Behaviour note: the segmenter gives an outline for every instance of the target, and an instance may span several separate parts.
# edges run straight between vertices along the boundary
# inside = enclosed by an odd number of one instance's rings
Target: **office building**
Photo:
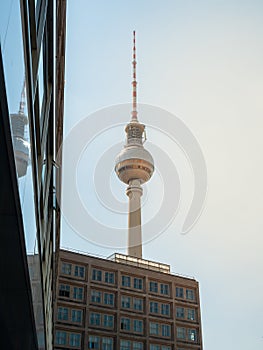
[[[55,199],[56,192],[60,185],[61,175],[60,171],[61,165],[54,162],[56,153],[62,142],[63,134],[64,69],[65,45],[66,0],[26,0],[16,1],[1,1],[0,10],[0,41],[1,45],[0,60],[0,152],[1,171],[0,195],[0,266],[1,272],[0,295],[0,307],[1,347],[7,349],[44,349],[51,350],[53,346],[53,305],[54,281],[56,266],[53,256],[57,256],[60,233],[60,212]]]
[[[55,320],[55,350],[63,349],[144,350],[202,350],[200,303],[198,282],[193,278],[172,274],[169,265],[163,264],[121,254],[115,254],[107,259],[99,258],[61,249],[60,256],[56,311]]]

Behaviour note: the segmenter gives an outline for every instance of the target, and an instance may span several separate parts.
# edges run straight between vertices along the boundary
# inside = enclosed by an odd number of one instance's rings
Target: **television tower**
[[[141,198],[143,191],[141,185],[150,179],[154,170],[154,162],[150,153],[145,149],[143,145],[146,140],[145,126],[138,121],[137,102],[136,59],[136,48],[135,31],[133,31],[133,59],[132,63],[133,69],[132,94],[132,106],[131,119],[125,128],[126,136],[126,144],[115,160],[115,172],[121,181],[128,185],[126,193],[129,198],[128,227],[128,255],[140,258],[142,258],[142,244],[141,221]]]
[[[29,161],[29,156],[30,146],[25,133],[25,128],[28,123],[28,118],[25,113],[25,95],[26,89],[25,80],[24,80],[18,112],[10,115],[12,131],[12,136],[14,148],[14,152],[17,172],[19,178],[20,178],[26,175],[28,165]]]

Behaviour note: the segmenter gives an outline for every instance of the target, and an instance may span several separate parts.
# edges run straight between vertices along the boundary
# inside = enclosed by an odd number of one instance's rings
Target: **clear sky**
[[[262,273],[263,219],[263,168],[262,163],[263,131],[263,2],[259,0],[222,0],[106,1],[68,0],[67,16],[65,136],[69,137],[74,126],[80,131],[83,121],[87,122],[87,139],[91,140],[91,133],[95,130],[94,138],[83,151],[75,169],[78,192],[88,213],[111,232],[113,227],[120,227],[126,230],[127,218],[120,209],[114,211],[103,202],[111,198],[116,206],[121,203],[125,211],[128,207],[124,184],[120,183],[113,172],[115,154],[121,149],[124,136],[123,126],[115,125],[130,118],[126,103],[131,103],[131,66],[132,30],[137,31],[138,75],[138,102],[165,110],[159,129],[148,126],[148,142],[144,145],[151,151],[156,162],[156,173],[146,187],[143,202],[143,222],[150,222],[160,211],[168,189],[175,192],[175,203],[170,199],[169,206],[174,208],[179,197],[175,187],[179,184],[175,177],[166,181],[166,166],[160,165],[166,154],[179,173],[181,197],[180,205],[173,221],[160,236],[146,240],[143,249],[144,258],[159,261],[170,264],[173,272],[195,276],[200,283],[204,348],[208,350],[261,350],[263,346],[263,286]],[[195,188],[191,163],[177,143],[166,137],[168,113],[174,115],[174,123],[168,127],[171,134],[178,133],[178,117],[198,141],[206,163],[208,178],[208,191],[203,212],[198,221],[186,235],[181,234],[183,223],[190,205]],[[123,251],[126,237],[120,242],[117,235],[110,240],[92,224],[76,208],[75,202],[69,196],[71,184],[64,181],[64,194],[73,215],[84,224],[86,232],[70,223],[68,217],[63,217],[62,246],[105,256],[117,251]],[[151,124],[151,106],[139,108],[139,119],[146,124]],[[71,157],[71,150],[65,149],[65,166]],[[143,230],[144,238],[158,233]],[[108,124],[108,117],[112,118],[112,128]],[[159,155],[161,148],[165,155]]]

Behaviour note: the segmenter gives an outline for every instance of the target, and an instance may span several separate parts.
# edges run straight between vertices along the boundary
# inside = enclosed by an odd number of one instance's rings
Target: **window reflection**
[[[34,193],[32,168],[30,158],[30,127],[26,98],[26,88],[23,84],[25,77],[25,65],[24,58],[23,39],[20,8],[20,2],[12,0],[0,1],[0,42],[2,47],[2,51],[8,107],[10,115],[10,123],[13,141],[14,157],[16,161],[17,177],[23,220],[26,247],[29,263],[31,286],[31,290],[34,302],[34,311],[38,333],[40,349],[44,349],[43,307],[42,293],[40,279],[40,260],[38,255],[28,255],[33,252],[37,253],[37,244],[36,223],[34,203]],[[42,66],[39,71],[43,78],[43,59]],[[42,97],[43,95],[43,83],[42,85]],[[41,328],[38,328],[39,323]]]
[[[43,58],[43,43],[42,43],[40,51],[38,76],[38,82],[39,100],[39,111],[41,118],[42,116],[42,109],[44,94],[44,89],[45,85],[44,80],[44,75]]]
[[[24,81],[19,108],[18,112],[10,115],[12,136],[13,144],[15,159],[17,174],[18,177],[20,178],[26,175],[29,159],[29,144],[27,136],[28,136],[27,130],[28,124],[28,118],[25,112],[25,81]]]

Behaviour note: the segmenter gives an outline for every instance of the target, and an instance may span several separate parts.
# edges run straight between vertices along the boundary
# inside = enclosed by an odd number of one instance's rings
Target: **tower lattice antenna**
[[[24,114],[25,104],[25,96],[26,90],[25,92],[26,88],[26,82],[24,78],[23,86],[21,94],[21,97],[19,105],[19,114]]]
[[[132,116],[132,121],[137,121],[137,113],[138,115],[137,108],[137,90],[136,71],[136,63],[137,65],[136,58],[136,35],[135,37],[136,32],[134,30],[133,33],[133,59],[132,63],[133,67],[133,76],[132,87],[133,85],[132,94]]]

